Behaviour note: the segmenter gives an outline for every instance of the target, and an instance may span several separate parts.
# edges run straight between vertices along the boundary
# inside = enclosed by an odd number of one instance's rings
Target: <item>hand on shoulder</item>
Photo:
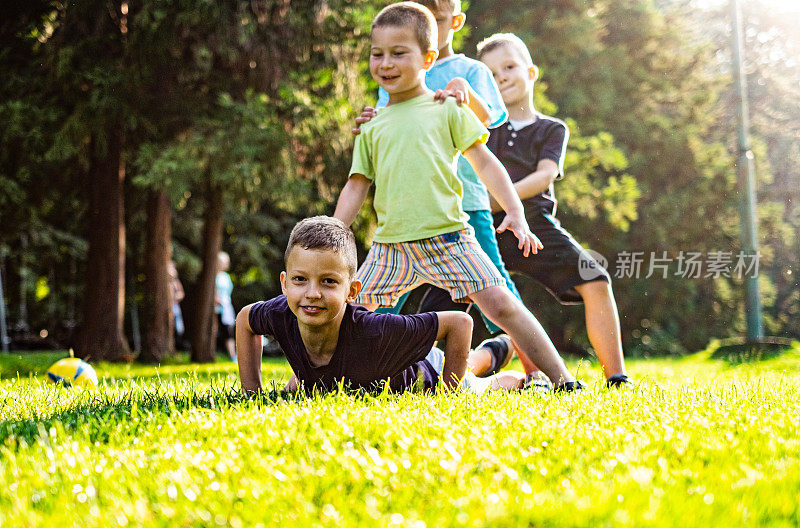
[[[377,115],[377,110],[370,106],[365,106],[362,111],[361,115],[355,118],[355,122],[356,126],[352,129],[352,133],[356,135],[360,134],[361,130],[361,125],[368,122]]]
[[[457,105],[460,106],[463,104],[469,104],[469,96],[470,90],[468,82],[464,79],[460,77],[456,77],[447,84],[444,89],[435,90],[434,100],[443,104],[448,97],[453,97]]]

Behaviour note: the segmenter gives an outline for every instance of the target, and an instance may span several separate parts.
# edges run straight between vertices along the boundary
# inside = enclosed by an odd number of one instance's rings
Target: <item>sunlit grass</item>
[[[98,364],[101,387],[86,391],[57,388],[34,376],[0,380],[0,479],[0,525],[5,526],[173,526],[344,525],[387,526],[795,526],[800,524],[800,393],[800,344],[769,359],[743,362],[716,356],[713,348],[687,358],[630,361],[629,366],[638,383],[633,391],[602,390],[599,369],[593,363],[571,363],[592,389],[580,395],[540,396],[524,393],[405,395],[368,397],[341,395],[294,399],[273,391],[259,401],[244,400],[238,393],[236,366],[228,361],[206,366],[179,364],[157,367]],[[264,378],[285,382],[290,372],[282,360],[270,360],[264,364]]]

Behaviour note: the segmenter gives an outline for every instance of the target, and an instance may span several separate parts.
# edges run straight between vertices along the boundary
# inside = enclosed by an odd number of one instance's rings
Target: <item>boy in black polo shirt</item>
[[[357,267],[356,246],[353,234],[340,220],[320,216],[300,221],[292,231],[285,255],[286,270],[280,276],[283,295],[268,301],[252,304],[239,311],[236,327],[236,343],[242,389],[248,393],[261,391],[261,335],[272,335],[284,351],[294,373],[287,388],[326,391],[335,389],[340,382],[350,389],[379,390],[382,381],[388,379],[391,391],[400,391],[418,384],[429,390],[437,387],[440,378],[446,388],[457,387],[465,376],[473,323],[468,315],[460,312],[432,312],[408,316],[375,313],[350,304],[360,290],[361,284],[353,279]],[[489,388],[518,388],[520,378],[512,376],[482,383],[471,375],[465,384],[467,388],[480,391]],[[443,353],[432,346],[439,339],[447,340]]]
[[[553,181],[563,177],[563,162],[568,136],[567,125],[561,121],[537,112],[533,104],[533,87],[539,73],[524,42],[513,34],[494,34],[478,45],[478,56],[492,71],[509,113],[509,120],[492,131],[487,145],[506,168],[523,203],[527,222],[542,242],[545,248],[527,258],[520,258],[516,243],[503,234],[497,236],[502,257],[509,271],[524,273],[542,284],[563,304],[584,303],[588,336],[602,365],[608,386],[623,386],[631,384],[625,372],[618,314],[608,273],[576,242],[555,217],[556,203],[553,191]],[[591,261],[592,267],[581,270],[580,262]]]

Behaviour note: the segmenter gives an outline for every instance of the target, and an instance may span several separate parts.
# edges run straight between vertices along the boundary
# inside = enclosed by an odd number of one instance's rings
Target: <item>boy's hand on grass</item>
[[[434,96],[434,100],[443,104],[447,97],[454,97],[457,105],[469,104],[469,95],[470,91],[468,82],[464,79],[459,77],[456,77],[449,82],[444,89],[436,90]]]
[[[368,122],[378,114],[375,108],[366,105],[362,111],[361,115],[356,118],[355,121],[356,127],[352,129],[352,133],[357,136],[361,131],[360,126],[363,124]]]
[[[501,233],[507,230],[511,231],[519,239],[518,249],[522,250],[524,256],[528,257],[531,253],[535,254],[544,247],[541,242],[530,230],[526,220],[523,215],[511,212],[507,214],[496,231]]]

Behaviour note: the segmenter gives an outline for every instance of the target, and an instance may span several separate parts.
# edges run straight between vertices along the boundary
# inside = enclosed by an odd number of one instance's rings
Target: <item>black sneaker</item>
[[[543,394],[548,393],[553,390],[553,385],[550,379],[541,371],[537,371],[527,375],[523,388],[525,390]]]
[[[631,379],[625,374],[617,374],[608,378],[606,382],[606,388],[615,388],[626,389],[633,388],[634,385]]]
[[[582,392],[585,388],[585,384],[579,380],[574,380],[576,381],[563,382],[553,388],[553,392],[557,393],[560,392]]]
[[[513,356],[511,341],[507,335],[501,334],[499,336],[485,340],[478,345],[475,349],[485,348],[489,350],[491,355],[491,366],[487,371],[479,375],[479,377],[488,377],[495,374],[501,370],[509,363]]]

